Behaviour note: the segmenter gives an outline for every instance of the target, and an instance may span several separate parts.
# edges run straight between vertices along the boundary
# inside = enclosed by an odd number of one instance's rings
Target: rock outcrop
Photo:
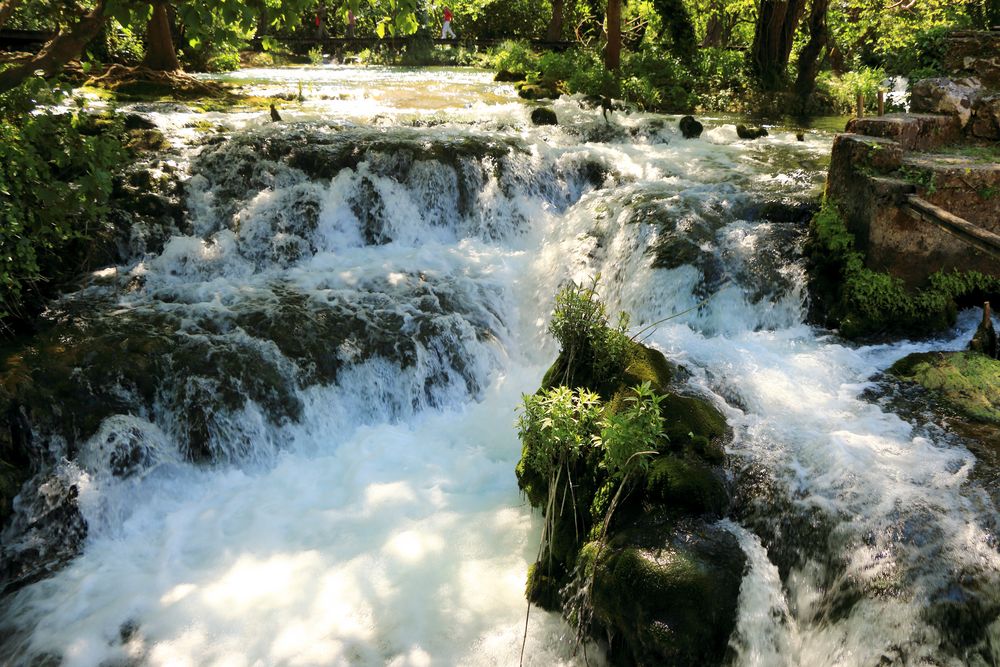
[[[715,665],[724,662],[729,637],[735,627],[737,603],[746,559],[734,535],[716,523],[729,510],[730,494],[722,466],[726,457],[722,445],[729,432],[724,418],[710,403],[698,397],[679,394],[673,380],[678,371],[658,351],[632,343],[625,372],[611,385],[580,360],[561,354],[542,381],[542,391],[557,386],[570,376],[574,386],[581,385],[597,391],[605,402],[605,415],[619,414],[634,396],[633,387],[645,381],[661,397],[664,436],[643,472],[618,480],[603,466],[599,449],[587,450],[556,483],[555,497],[564,498],[545,552],[529,573],[526,591],[529,600],[547,609],[560,610],[576,623],[581,633],[612,638],[608,653],[612,664]],[[545,508],[552,491],[549,478],[539,475],[530,463],[538,454],[528,438],[517,471],[519,485],[533,506]]]

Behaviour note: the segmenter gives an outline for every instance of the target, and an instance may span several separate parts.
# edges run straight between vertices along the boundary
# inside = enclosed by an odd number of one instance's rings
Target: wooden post
[[[877,98],[878,106],[878,116],[883,116],[885,112],[885,96],[884,91],[880,90],[879,89]]]
[[[864,97],[862,93],[857,93],[857,101],[856,105],[857,107],[857,117],[861,119],[864,115]]]
[[[990,302],[988,301],[984,303],[983,311],[984,309],[983,318],[983,325],[986,326],[990,325],[991,321],[991,309]]]

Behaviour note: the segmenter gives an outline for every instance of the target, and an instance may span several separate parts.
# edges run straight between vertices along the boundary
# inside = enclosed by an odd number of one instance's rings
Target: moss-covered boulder
[[[656,665],[705,665],[722,663],[731,631],[735,624],[738,598],[746,559],[735,537],[725,529],[699,522],[678,521],[668,512],[647,513],[633,524],[623,528],[606,543],[590,542],[583,549],[583,569],[592,573],[591,596],[594,618],[612,632],[610,659],[615,664]]]
[[[561,353],[543,379],[540,395],[562,386],[582,386],[598,394],[605,421],[627,413],[640,396],[637,386],[645,384],[657,397],[663,430],[644,462],[627,473],[612,472],[602,444],[581,447],[578,456],[557,476],[542,474],[529,463],[538,458],[533,439],[526,437],[517,472],[519,485],[533,506],[558,515],[546,518],[546,537],[541,559],[528,571],[527,598],[545,609],[560,610],[583,625],[582,630],[601,637],[614,636],[609,657],[614,664],[719,665],[735,623],[736,606],[745,560],[734,536],[713,524],[729,510],[730,495],[722,465],[725,459],[723,444],[729,432],[724,416],[703,398],[678,393],[678,370],[658,351],[630,341],[619,372],[596,372],[594,360]]]
[[[890,368],[890,373],[900,379],[917,383],[932,392],[950,408],[965,418],[976,422],[1000,426],[1000,362],[975,352],[928,352],[912,354],[897,362]]]

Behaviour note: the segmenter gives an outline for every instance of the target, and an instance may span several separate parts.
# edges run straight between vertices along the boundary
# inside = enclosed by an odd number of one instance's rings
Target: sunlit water
[[[693,372],[689,384],[723,409],[735,431],[729,458],[742,497],[736,518],[724,521],[749,555],[732,655],[738,665],[824,665],[995,664],[997,558],[992,501],[968,478],[977,461],[961,444],[921,431],[862,396],[871,377],[911,351],[962,345],[975,325],[970,313],[946,341],[856,348],[805,324],[801,224],[763,219],[757,214],[765,200],[818,198],[832,135],[814,130],[797,143],[793,127],[775,127],[766,142],[739,142],[731,119],[709,117],[701,140],[681,140],[674,118],[614,113],[611,125],[573,99],[554,103],[561,127],[531,128],[528,107],[486,73],[451,69],[400,70],[328,67],[245,71],[230,76],[262,95],[303,92],[306,102],[281,108],[285,123],[272,126],[266,113],[200,114],[179,109],[142,108],[166,130],[188,175],[193,231],[117,270],[122,283],[141,279],[141,289],[115,295],[115,312],[169,313],[190,336],[210,336],[214,344],[251,345],[276,363],[303,407],[300,418],[277,424],[250,401],[214,432],[220,463],[198,466],[183,462],[170,428],[185,414],[123,415],[105,421],[96,444],[128,429],[140,434],[155,463],[125,481],[111,476],[101,455],[85,453],[58,471],[78,485],[89,532],[83,553],[55,575],[25,588],[4,602],[0,646],[13,665],[44,655],[68,665],[516,665],[525,623],[524,576],[537,551],[539,523],[517,491],[513,470],[521,452],[513,424],[521,393],[533,391],[557,351],[544,332],[554,293],[566,280],[589,281],[597,274],[611,307],[631,311],[636,329],[676,313],[687,313],[658,326],[647,341]],[[270,342],[235,327],[206,333],[204,322],[227,322],[249,310],[272,315],[286,293],[304,295],[318,312],[347,304],[371,327],[397,323],[399,340],[417,340],[413,362],[404,368],[352,338],[330,352],[346,364],[333,385],[312,382]],[[327,179],[307,178],[268,149],[298,131],[306,148],[338,136],[371,153]],[[526,665],[582,664],[559,617],[534,609],[527,628]],[[458,152],[468,140],[502,139],[512,152],[460,160],[454,167],[374,147],[382,137],[432,155]],[[220,123],[232,144],[200,146],[195,120]],[[314,224],[303,226],[300,204],[318,211]]]

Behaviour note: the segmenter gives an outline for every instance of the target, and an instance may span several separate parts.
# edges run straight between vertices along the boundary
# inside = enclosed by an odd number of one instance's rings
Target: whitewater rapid
[[[519,659],[525,620],[524,578],[537,553],[540,523],[518,492],[513,470],[521,452],[514,425],[521,394],[534,391],[557,350],[544,332],[555,292],[567,279],[587,283],[597,275],[610,309],[630,311],[634,329],[680,313],[654,329],[646,341],[691,371],[688,386],[723,409],[735,433],[728,450],[739,499],[737,517],[723,521],[749,556],[731,652],[736,665],[994,664],[999,660],[994,605],[1000,568],[994,529],[997,509],[970,477],[977,460],[960,442],[913,426],[867,395],[877,374],[909,352],[960,346],[976,325],[969,312],[946,340],[855,348],[805,323],[805,274],[798,253],[803,223],[762,217],[762,203],[817,200],[832,135],[814,130],[797,143],[794,128],[775,128],[767,142],[739,142],[731,118],[707,118],[701,140],[681,140],[674,118],[620,113],[611,127],[576,99],[554,103],[562,127],[531,128],[528,107],[484,73],[467,70],[401,70],[327,67],[243,72],[237,76],[262,95],[302,90],[305,103],[282,110],[285,125],[269,125],[262,113],[203,114],[178,108],[141,109],[165,130],[185,174],[191,226],[117,270],[118,284],[140,287],[113,293],[107,315],[152,313],[212,348],[252,349],[287,386],[297,408],[278,420],[259,399],[213,413],[211,464],[188,463],[179,425],[189,417],[181,403],[107,418],[77,461],[63,461],[54,474],[75,484],[88,533],[81,553],[58,572],[9,596],[0,615],[0,647],[11,665],[47,658],[64,665],[515,665]],[[524,664],[584,664],[570,630],[557,615],[531,609]],[[325,375],[288,351],[329,311],[358,328],[329,345],[339,364]],[[112,476],[103,447],[134,433],[149,458],[138,475]],[[299,311],[293,329],[264,336],[248,323],[280,317],[291,294]],[[973,597],[984,615],[967,637],[949,637],[949,608],[962,619]],[[224,142],[202,142],[194,120],[217,122]],[[311,151],[346,165],[327,178]],[[589,664],[601,664],[600,649],[590,647]]]

